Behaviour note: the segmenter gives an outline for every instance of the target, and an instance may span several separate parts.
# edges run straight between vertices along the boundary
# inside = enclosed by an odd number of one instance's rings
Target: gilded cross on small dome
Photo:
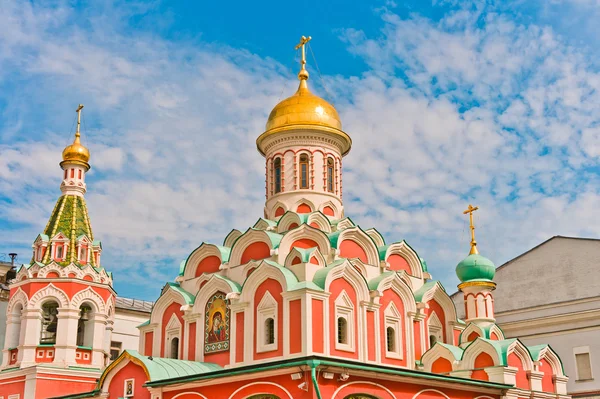
[[[77,119],[76,136],[76,137],[80,137],[80,130],[81,116],[81,112],[84,107],[84,105],[83,104],[79,104],[78,109],[77,107],[76,111],[78,115]]]
[[[301,49],[301,70],[298,75],[299,80],[307,80],[309,76],[308,72],[305,67],[306,63],[306,53],[305,48],[306,44],[313,38],[311,36],[305,37],[307,36],[301,36],[300,41],[295,47],[296,50]]]
[[[471,241],[471,246],[470,255],[479,253],[476,246],[477,244],[475,239],[475,235],[474,231],[475,229],[473,219],[473,212],[479,210],[478,206],[473,207],[470,203],[467,209],[468,210],[463,211],[463,214],[469,214],[470,221]]]

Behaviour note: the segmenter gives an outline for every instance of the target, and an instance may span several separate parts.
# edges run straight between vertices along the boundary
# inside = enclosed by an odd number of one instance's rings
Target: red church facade
[[[388,242],[375,228],[363,229],[344,214],[342,195],[342,159],[351,149],[351,139],[343,130],[335,107],[310,92],[303,55],[298,92],[273,108],[263,134],[257,140],[258,151],[266,158],[266,199],[263,217],[245,231],[232,230],[220,244],[202,243],[182,262],[173,282],[165,284],[148,321],[140,326],[139,351],[126,351],[96,374],[98,381],[87,389],[74,389],[51,393],[64,398],[231,399],[290,399],[294,398],[361,399],[425,399],[568,398],[560,360],[549,346],[526,347],[517,339],[506,340],[493,319],[493,264],[478,253],[473,235],[471,254],[456,266],[467,311],[467,320],[458,320],[454,304],[440,283],[433,279],[425,262],[406,241]],[[110,309],[112,278],[99,276],[99,282],[83,280],[104,302],[105,309]],[[41,285],[64,291],[68,302],[70,288],[59,283],[71,279],[66,266]],[[67,313],[68,303],[57,311],[60,317]],[[107,310],[104,325],[109,327],[111,315]],[[11,289],[23,289],[20,280]],[[104,277],[105,295],[99,292]]]

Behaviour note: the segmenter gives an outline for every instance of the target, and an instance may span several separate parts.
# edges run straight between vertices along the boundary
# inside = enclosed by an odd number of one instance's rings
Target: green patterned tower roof
[[[68,248],[63,261],[58,263],[64,266],[77,261],[77,256],[76,250],[78,239],[85,235],[92,243],[94,240],[85,200],[83,196],[73,195],[62,195],[58,200],[56,204],[46,227],[42,233],[52,240],[59,232],[69,240]],[[46,251],[42,263],[47,264],[51,262],[51,251]],[[92,266],[96,266],[93,255],[88,261]]]

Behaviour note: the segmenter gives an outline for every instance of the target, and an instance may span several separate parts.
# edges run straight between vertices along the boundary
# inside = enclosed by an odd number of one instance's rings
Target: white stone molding
[[[325,217],[324,211],[325,207],[329,207],[333,209],[334,213],[334,215],[329,217],[334,219],[338,219],[341,215],[341,211],[339,207],[334,204],[335,203],[331,201],[327,201],[323,203],[318,207],[318,209]],[[335,183],[334,181],[334,185],[335,187]]]
[[[428,340],[431,336],[435,336],[437,342],[444,342],[443,335],[443,325],[436,313],[433,310],[429,315],[427,322],[428,335],[427,333]]]
[[[334,332],[335,349],[338,350],[351,352],[355,352],[356,349],[355,344],[356,339],[355,334],[355,306],[347,293],[344,289],[335,300],[334,304],[335,304]],[[346,342],[339,342],[338,338],[339,336],[339,318],[345,319],[345,332]]]
[[[252,244],[259,242],[262,242],[268,245],[268,246],[272,251],[274,249],[270,239],[265,231],[259,230],[249,229],[239,237],[235,242],[231,250],[230,258],[229,263],[230,267],[240,265],[242,256],[247,247]]]
[[[47,275],[52,272],[56,273],[59,277],[64,275],[62,269],[54,264],[41,268],[40,270],[37,277],[40,278],[46,278]]]
[[[354,241],[362,247],[366,254],[369,265],[379,267],[379,257],[377,248],[371,237],[364,232],[359,226],[344,229],[339,235],[337,243],[337,249],[339,250],[344,240],[350,240]]]
[[[210,256],[215,256],[219,258],[222,265],[223,261],[220,251],[217,246],[212,244],[203,243],[193,251],[188,257],[185,264],[183,279],[186,280],[195,278],[196,269],[201,261]]]
[[[153,307],[150,319],[150,323],[156,323],[160,325],[162,321],[162,317],[167,308],[174,302],[182,306],[186,304],[185,300],[182,295],[178,292],[174,290],[169,287],[158,299],[155,303]]]
[[[421,361],[426,372],[432,372],[432,366],[434,362],[440,358],[444,358],[450,362],[452,366],[452,371],[457,370],[459,365],[460,359],[456,359],[451,351],[446,347],[438,342],[426,352],[422,355]]]
[[[68,277],[70,273],[71,274],[75,274],[75,278],[82,279],[83,279],[84,275],[84,274],[80,267],[78,267],[74,264],[72,263],[62,268],[62,271],[61,276],[66,277]]]
[[[279,254],[278,259],[281,260],[277,263],[284,263],[287,256],[292,249],[292,244],[296,241],[302,239],[309,239],[315,241],[317,244],[319,249],[323,255],[327,256],[331,252],[330,242],[326,234],[315,228],[305,224],[304,224],[296,228],[289,231],[284,235],[279,245]]]
[[[337,231],[339,231],[354,227],[356,226],[353,221],[349,218],[343,218],[337,225]]]
[[[278,200],[274,204],[267,207],[266,205],[265,210],[265,215],[266,215],[268,219],[275,220],[282,218],[287,212],[292,211],[284,202]],[[284,213],[280,216],[275,216],[276,212],[280,207],[282,209]],[[282,192],[273,195],[279,195],[283,193],[283,190]],[[283,186],[283,181],[282,183],[282,188]],[[295,209],[292,210],[295,211]]]
[[[539,360],[546,360],[552,368],[554,376],[561,377],[565,377],[563,370],[562,364],[559,356],[554,351],[550,346],[547,346],[541,350],[539,354]]]
[[[380,247],[385,246],[385,241],[382,235],[374,228],[370,228],[370,229],[365,230],[365,233],[371,237],[375,243],[377,247]]]
[[[451,323],[457,320],[456,309],[452,300],[442,287],[438,282],[424,294],[421,300],[422,303],[426,303],[433,299],[440,305],[444,313],[446,326],[446,342],[451,343],[453,342],[453,327]]]
[[[194,303],[192,307],[191,312],[202,316],[198,321],[204,326],[203,320],[205,308],[207,303],[214,294],[218,292],[221,292],[227,295],[233,292],[231,287],[225,280],[214,275],[213,274],[199,290],[196,295]]]
[[[378,294],[380,298],[387,289],[392,289],[402,300],[405,308],[405,312],[417,312],[417,305],[411,287],[404,278],[406,277],[406,273],[394,273],[381,280],[377,288]],[[376,303],[379,303],[379,298],[375,298]]]
[[[389,256],[394,254],[402,256],[407,262],[409,266],[411,271],[411,275],[420,279],[424,279],[424,275],[420,259],[418,255],[405,241],[402,241],[397,243],[393,243],[389,245],[386,251],[385,258],[387,262]]]
[[[285,277],[280,269],[262,260],[256,269],[246,280],[242,288],[240,299],[241,302],[247,302],[252,303],[254,298],[254,294],[259,286],[266,280],[270,278],[275,280],[282,286],[282,292],[286,292],[289,288]]]
[[[468,340],[468,338],[473,332],[477,333],[478,337],[482,338],[486,338],[484,332],[480,326],[475,323],[470,322],[467,326],[462,332],[460,336],[460,345],[464,347],[470,343],[471,341]]]
[[[288,211],[282,215],[279,219],[277,226],[277,232],[282,234],[290,230],[290,226],[295,223],[299,226],[303,224],[298,214],[294,212]]]
[[[493,324],[490,328],[490,340],[491,338],[491,334],[494,333],[497,335],[499,341],[500,340],[504,340],[505,338],[503,331],[495,324]]]
[[[293,397],[287,389],[281,385],[272,382],[264,381],[258,381],[256,382],[252,382],[245,385],[241,387],[236,390],[230,395],[228,399],[234,399],[239,392],[249,387],[254,387],[248,394],[252,395],[254,393],[261,390],[255,386],[265,385],[271,387],[267,390],[271,392],[273,388],[271,388],[273,386],[279,388],[283,392],[288,395],[288,399],[294,399]],[[276,393],[279,394],[281,393]]]
[[[330,292],[330,286],[332,282],[339,278],[345,279],[355,290],[357,297],[357,302],[366,301],[370,301],[370,297],[367,283],[364,277],[353,266],[350,262],[346,260],[339,265],[332,267],[332,269],[327,275],[325,283],[325,291]]]
[[[74,295],[71,301],[72,306],[78,309],[85,302],[93,304],[95,308],[95,312],[106,314],[106,305],[102,297],[94,290],[90,287],[88,287]]]
[[[334,392],[331,399],[341,399],[347,395],[338,396],[339,393],[345,388],[349,386],[357,385],[361,385],[374,386],[381,389],[390,395],[391,398],[395,399],[397,398],[390,389],[380,384],[375,383],[371,381],[353,381],[344,384],[338,387]]]
[[[67,295],[61,290],[56,287],[52,284],[50,284],[36,292],[32,297],[29,302],[29,308],[41,309],[42,304],[48,300],[56,300],[59,305],[59,308],[68,308],[70,302]]]
[[[465,348],[461,362],[462,366],[461,368],[467,370],[471,370],[475,368],[474,364],[476,359],[481,353],[485,353],[489,355],[493,360],[495,366],[502,366],[502,361],[499,357],[498,353],[492,344],[485,340],[478,338]]]
[[[25,309],[28,305],[29,300],[25,292],[19,287],[11,297],[7,305],[6,312],[7,315],[14,313],[14,307],[19,304],[22,306],[22,309]]]
[[[408,325],[406,325],[406,319],[400,312],[392,300],[384,310],[384,319],[383,334],[385,339],[381,341],[385,348],[385,353],[387,358],[404,359],[403,346],[404,341],[403,332],[403,327],[405,324],[408,331]],[[387,344],[388,336],[388,328],[393,329],[393,336],[394,348],[390,351]]]
[[[177,358],[181,358],[182,353],[181,349],[182,345],[181,338],[182,325],[179,319],[176,314],[173,314],[165,327],[165,338],[163,343],[164,347],[163,348],[165,357],[170,358],[174,358],[174,354],[172,352],[172,348],[171,341],[176,338],[178,341],[177,354]]]
[[[226,247],[232,247],[235,242],[242,234],[242,232],[236,229],[232,229],[228,234],[224,240],[223,246]]]
[[[507,349],[506,354],[507,358],[511,353],[515,353],[522,363],[522,369],[527,371],[529,370],[533,370],[533,359],[532,359],[528,349],[525,346],[520,340],[516,339]]]
[[[268,290],[261,299],[256,309],[256,331],[257,331],[255,344],[257,349],[257,353],[259,353],[277,350],[278,342],[278,307],[277,301],[276,301]],[[274,339],[273,343],[266,343],[267,331],[266,321],[269,319],[273,319],[274,325]]]
[[[306,224],[310,225],[311,223],[315,223],[319,226],[318,229],[326,233],[330,233],[332,231],[330,223],[328,217],[319,211],[320,212],[313,212],[308,216]],[[328,202],[323,205],[326,206],[330,204],[330,202]]]
[[[304,197],[302,197],[294,201],[291,210],[295,212],[300,205],[306,205],[310,208],[311,212],[311,213],[316,211],[317,209],[314,202]],[[299,189],[296,191],[295,189],[294,193],[298,195],[302,195],[305,191],[307,193],[314,190],[306,189]]]

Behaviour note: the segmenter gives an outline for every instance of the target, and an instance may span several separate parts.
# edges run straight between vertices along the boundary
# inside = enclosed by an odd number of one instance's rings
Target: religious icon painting
[[[134,397],[134,379],[128,379],[124,381],[124,395],[122,395],[126,398],[130,398]]]
[[[204,352],[209,353],[229,350],[229,340],[230,314],[226,300],[226,294],[219,292],[210,298],[206,305],[205,314],[205,331]]]

